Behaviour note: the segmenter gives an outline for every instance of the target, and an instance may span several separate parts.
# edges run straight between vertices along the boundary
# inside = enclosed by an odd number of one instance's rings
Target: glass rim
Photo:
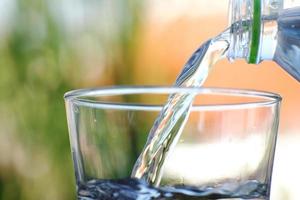
[[[79,105],[89,107],[109,109],[116,109],[145,110],[153,110],[151,111],[160,110],[164,105],[143,104],[127,103],[112,102],[106,101],[89,100],[83,97],[118,95],[145,94],[170,94],[179,92],[199,94],[218,95],[231,96],[238,97],[248,97],[257,98],[262,101],[231,103],[221,103],[205,105],[193,105],[193,110],[209,110],[232,109],[241,109],[257,107],[270,106],[280,103],[282,99],[281,96],[275,93],[258,90],[242,89],[233,88],[211,87],[185,87],[163,86],[112,86],[93,88],[78,89],[69,91],[64,94],[64,98],[66,102],[72,102]]]

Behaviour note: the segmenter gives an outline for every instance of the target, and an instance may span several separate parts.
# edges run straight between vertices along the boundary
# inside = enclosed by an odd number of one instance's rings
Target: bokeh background
[[[183,1],[179,0],[64,0],[0,0],[0,199],[45,199],[75,199],[75,185],[68,136],[63,98],[63,94],[70,89],[121,84],[158,85],[171,85],[187,59],[201,43],[225,29],[227,25],[228,1],[194,0]],[[244,60],[231,63],[225,59],[215,66],[204,86],[216,86],[265,90],[278,93],[283,97],[281,118],[273,180],[272,200],[300,200],[300,191],[298,187],[300,176],[300,122],[300,84],[294,80],[273,62],[269,61],[256,66],[246,64]]]

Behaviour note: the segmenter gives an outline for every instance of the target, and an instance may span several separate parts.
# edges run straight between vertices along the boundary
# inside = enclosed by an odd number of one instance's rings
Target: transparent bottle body
[[[273,60],[277,63],[297,80],[300,81],[300,7],[294,7],[296,8],[291,8],[283,10],[280,14],[277,21],[278,25],[277,41],[277,45]]]
[[[230,23],[232,28],[231,35],[231,45],[228,58],[232,60],[239,58],[243,58],[252,63],[258,63],[264,60],[273,60],[278,64],[286,71],[300,82],[300,0],[242,0],[244,1],[234,0],[231,3],[231,8]],[[260,33],[258,43],[257,55],[254,62],[249,60],[252,46],[253,47],[252,43],[254,39],[252,28],[258,28],[254,26],[260,26]],[[260,3],[260,23],[255,22],[254,17],[255,13],[254,8],[254,2]]]

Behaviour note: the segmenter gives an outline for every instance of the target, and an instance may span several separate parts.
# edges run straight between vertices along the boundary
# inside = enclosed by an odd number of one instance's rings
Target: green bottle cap
[[[259,48],[260,39],[261,31],[261,0],[253,0],[253,12],[252,27],[251,44],[250,48],[250,52],[248,62],[253,64],[257,64],[259,62],[258,58]]]

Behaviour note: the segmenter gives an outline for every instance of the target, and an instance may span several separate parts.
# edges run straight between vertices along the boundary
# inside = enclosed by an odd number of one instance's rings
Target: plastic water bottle
[[[248,63],[257,64],[264,60],[272,60],[279,64],[282,68],[300,82],[300,0],[231,0],[230,5],[230,23],[231,27],[230,46],[229,51],[227,55],[230,60],[234,60],[240,58],[246,59]]]

